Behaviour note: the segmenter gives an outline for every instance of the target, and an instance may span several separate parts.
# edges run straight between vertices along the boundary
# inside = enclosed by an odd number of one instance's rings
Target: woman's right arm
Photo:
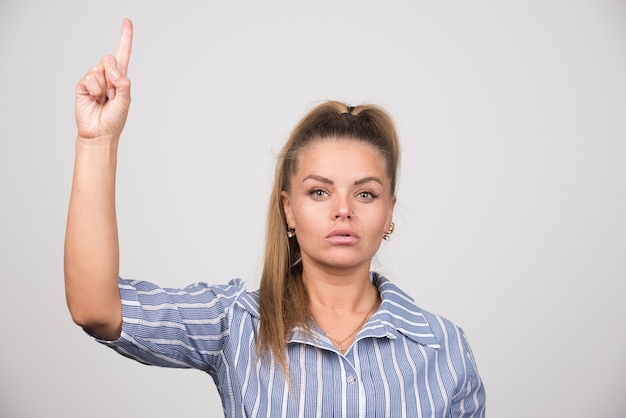
[[[89,71],[76,87],[76,99],[75,114],[78,131],[75,147],[75,162],[66,233],[64,262],[66,299],[73,320],[89,332],[102,339],[113,340],[119,337],[122,325],[121,302],[118,286],[119,266],[119,250],[115,202],[115,184],[118,142],[126,120],[130,103],[130,82],[126,75],[132,46],[133,27],[129,20],[124,20],[120,42],[116,56],[108,55]]]

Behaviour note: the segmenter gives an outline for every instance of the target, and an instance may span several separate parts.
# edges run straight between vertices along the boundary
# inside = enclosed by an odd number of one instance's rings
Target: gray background
[[[492,417],[626,417],[626,310],[625,297],[626,259],[626,8],[623,1],[377,1],[254,2],[2,1],[0,8],[0,173],[1,179],[0,254],[3,273],[0,358],[0,417],[111,417],[221,416],[221,405],[212,381],[201,372],[157,369],[136,364],[91,341],[71,321],[64,302],[62,259],[65,222],[73,161],[73,96],[75,84],[104,53],[115,52],[123,16],[134,19],[136,34],[129,74],[133,82],[133,105],[119,154],[118,203],[123,275],[177,287],[199,280],[222,283],[235,276],[246,279],[251,290],[258,287],[267,199],[276,154],[297,120],[313,105],[324,99],[377,103],[387,108],[397,121],[404,152],[393,239],[379,253],[376,267],[413,295],[419,305],[454,320],[468,332],[488,393],[488,414]]]

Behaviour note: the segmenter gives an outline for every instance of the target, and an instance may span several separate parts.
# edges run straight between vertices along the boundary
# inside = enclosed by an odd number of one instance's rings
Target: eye
[[[313,190],[312,190],[308,193],[312,198],[316,200],[320,200],[330,195],[325,191],[321,189],[315,189]]]
[[[362,191],[357,194],[357,198],[362,199],[360,200],[369,201],[374,199],[379,196],[377,195],[372,192],[368,191]]]

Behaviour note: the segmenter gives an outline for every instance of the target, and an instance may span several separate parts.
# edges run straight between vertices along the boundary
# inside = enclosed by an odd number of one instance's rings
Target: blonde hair
[[[282,204],[281,193],[290,189],[290,178],[297,168],[299,154],[309,143],[329,138],[349,139],[369,144],[378,149],[385,160],[391,187],[391,196],[395,195],[399,156],[399,144],[394,124],[390,116],[380,107],[373,105],[363,105],[351,107],[337,101],[328,101],[317,106],[307,113],[296,126],[281,151],[276,167],[274,185],[270,199],[268,215],[264,264],[260,286],[260,326],[257,348],[261,353],[270,352],[287,376],[287,361],[285,346],[293,327],[300,327],[308,332],[310,317],[307,291],[302,281],[302,265],[300,261],[300,249],[296,239],[287,237],[287,223]]]

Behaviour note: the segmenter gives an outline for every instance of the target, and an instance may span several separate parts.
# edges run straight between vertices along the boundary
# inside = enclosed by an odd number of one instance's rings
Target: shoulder
[[[474,405],[480,398],[484,403],[484,390],[468,340],[463,330],[458,326],[446,318],[417,306],[411,297],[388,279],[374,273],[371,280],[380,290],[382,301],[381,306],[376,315],[377,319],[386,330],[386,335],[393,339],[402,338],[413,341],[414,353],[420,353],[418,357],[424,359],[431,364],[436,364],[440,372],[444,371],[455,383],[455,399],[464,396],[468,396]]]

